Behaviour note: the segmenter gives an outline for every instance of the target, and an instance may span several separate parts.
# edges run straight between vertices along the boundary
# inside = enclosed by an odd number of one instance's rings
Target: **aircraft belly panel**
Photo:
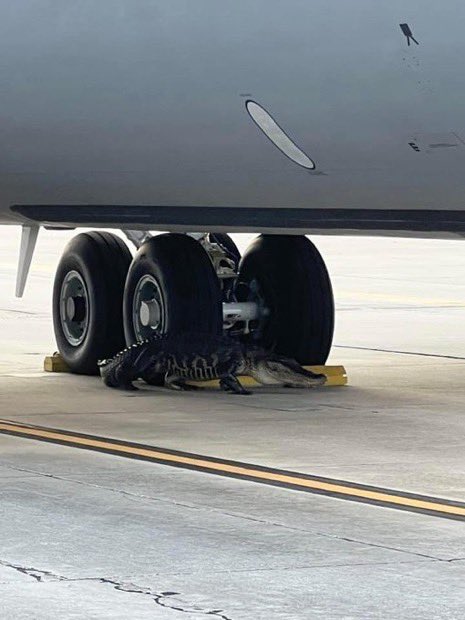
[[[407,209],[464,210],[465,118],[465,74],[461,68],[465,47],[462,30],[465,6],[457,0],[441,4],[423,0],[381,0],[237,0],[232,4],[209,0],[75,0],[23,0],[19,5],[0,1],[0,222],[12,205],[117,205],[231,207],[281,207],[329,209]],[[274,145],[247,112],[246,102],[252,100],[265,109],[293,143],[315,163],[315,171],[301,166]]]

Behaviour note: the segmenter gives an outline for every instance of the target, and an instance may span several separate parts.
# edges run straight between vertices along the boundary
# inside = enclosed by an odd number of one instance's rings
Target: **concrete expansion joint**
[[[407,351],[383,348],[378,348],[361,346],[343,345],[332,345],[336,348],[356,350],[377,352],[395,354],[411,356],[428,357],[444,359],[465,360],[465,357],[461,356],[450,355],[420,352],[416,351]]]
[[[27,472],[33,474],[67,482],[73,484],[100,489],[125,496],[135,500],[146,500],[184,508],[191,510],[208,512],[264,525],[271,527],[282,528],[283,530],[301,532],[324,538],[342,541],[350,544],[383,549],[400,553],[406,555],[439,562],[456,562],[465,561],[465,558],[444,558],[393,546],[380,544],[330,533],[283,523],[264,518],[259,518],[239,512],[234,512],[187,502],[181,502],[171,499],[155,497],[151,495],[142,494],[103,485],[56,475],[41,471],[16,467],[6,463],[0,464],[4,467],[17,471]],[[62,576],[60,580],[66,580]]]
[[[443,562],[463,561],[465,558],[455,558],[451,559],[434,556],[392,546],[373,543],[368,541],[313,530],[312,528],[299,527],[266,519],[262,519],[241,513],[184,502],[131,492],[126,490],[69,478],[35,470],[28,470],[8,465],[3,465],[15,470],[24,471],[37,475],[59,480],[75,484],[104,490],[113,493],[119,494],[137,500],[147,500],[198,511],[204,511],[243,520],[265,525],[271,527],[281,528],[288,531],[295,531],[307,533],[315,536],[342,541],[355,545],[359,545],[369,547],[379,548],[429,560]],[[61,576],[61,580],[67,579]]]
[[[11,470],[26,473],[40,477],[48,478],[73,484],[106,491],[128,497],[135,500],[146,500],[163,503],[163,504],[195,510],[206,510],[210,512],[214,511],[203,506],[185,502],[157,497],[141,493],[136,493],[122,489],[68,477],[49,473],[37,470],[21,468],[0,462],[0,466]],[[219,514],[229,514],[219,510]]]
[[[389,545],[378,544],[370,542],[337,535],[330,534],[326,533],[316,533],[316,535],[328,538],[346,542],[353,544],[361,545],[370,547],[384,549],[388,550],[393,551],[407,555],[414,556],[430,560],[437,561],[441,561],[440,557],[430,555],[404,549],[398,547],[394,547]]]
[[[319,537],[341,541],[356,545],[383,549],[434,561],[454,561],[452,560],[445,560],[439,557],[387,545],[378,544],[367,541],[319,531],[309,528],[294,526],[266,519],[261,519],[242,514],[242,513],[227,512],[215,509],[209,509],[212,511],[218,512],[223,515],[234,517],[254,522],[272,527],[282,528],[288,530],[302,532],[310,534]]]

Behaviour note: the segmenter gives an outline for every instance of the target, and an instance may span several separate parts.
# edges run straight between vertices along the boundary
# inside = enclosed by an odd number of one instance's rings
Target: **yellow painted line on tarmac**
[[[301,491],[342,499],[425,514],[452,519],[465,520],[465,503],[436,497],[432,497],[340,480],[256,465],[174,450],[63,430],[18,423],[6,420],[0,420],[0,433],[94,451],[188,469]]]

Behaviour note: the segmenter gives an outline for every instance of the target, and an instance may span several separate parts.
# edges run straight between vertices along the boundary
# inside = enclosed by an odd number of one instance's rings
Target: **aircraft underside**
[[[227,6],[214,0],[144,0],[136,3],[131,0],[63,3],[56,0],[26,0],[18,7],[0,1],[0,105],[0,223],[14,223],[30,217],[36,222],[117,226],[133,217],[133,225],[178,225],[181,207],[196,209],[207,226],[211,217],[222,228],[264,230],[269,208],[272,226],[300,230],[331,229],[322,216],[325,209],[334,229],[388,230],[419,230],[419,219],[427,230],[463,232],[464,226],[455,212],[464,211],[465,128],[463,110],[465,91],[463,23],[465,6],[457,0],[441,4],[422,0],[371,2],[367,0],[287,0],[239,0]],[[293,215],[287,224],[283,209],[303,209],[301,225]],[[238,209],[235,220],[222,209]],[[371,211],[384,211],[381,217],[382,226]],[[435,212],[453,212],[442,218]],[[318,210],[317,223],[310,211]],[[181,225],[192,225],[184,216]]]

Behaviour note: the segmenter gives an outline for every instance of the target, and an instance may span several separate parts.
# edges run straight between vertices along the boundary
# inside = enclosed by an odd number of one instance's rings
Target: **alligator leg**
[[[228,375],[220,378],[220,388],[225,391],[231,392],[237,394],[248,395],[253,393],[244,388],[239,381],[236,376],[232,375]]]
[[[132,382],[136,378],[133,373],[129,371],[122,365],[121,367],[117,368],[114,374],[114,378],[115,382],[111,387],[117,387],[120,389],[128,391],[135,391],[139,389],[135,386],[134,386]],[[109,383],[106,384],[109,385]]]
[[[195,391],[199,389],[197,386],[191,385],[186,383],[186,379],[177,375],[169,375],[168,372],[165,376],[165,387],[175,390],[186,391]]]
[[[131,382],[130,381],[126,383],[122,385],[121,384],[121,389],[123,389],[127,391],[137,391],[140,389]]]
[[[122,364],[121,368],[117,369],[115,375],[117,380],[118,388],[128,391],[135,391],[140,389],[133,385],[132,381],[136,378],[133,373],[133,372],[128,371]]]
[[[134,385],[133,385],[132,381],[126,381],[121,383],[117,383],[115,384],[110,381],[104,379],[104,384],[108,387],[115,389],[117,389],[129,391],[137,391],[140,389]]]
[[[127,372],[123,367],[117,367],[116,370],[111,368],[109,372],[105,369],[101,372],[102,378],[106,386],[113,388],[130,391],[135,391],[139,389],[135,386],[134,386],[132,382],[135,378],[131,373]]]

